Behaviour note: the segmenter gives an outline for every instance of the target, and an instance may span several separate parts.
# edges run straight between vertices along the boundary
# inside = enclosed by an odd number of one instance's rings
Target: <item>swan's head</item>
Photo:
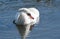
[[[39,20],[39,11],[35,8],[20,8],[18,11],[16,18],[16,21],[14,21],[18,24],[25,24],[23,25],[28,24],[34,24],[38,22]]]

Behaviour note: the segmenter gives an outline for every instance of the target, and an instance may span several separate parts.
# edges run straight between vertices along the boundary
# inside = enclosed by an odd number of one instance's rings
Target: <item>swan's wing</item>
[[[36,22],[37,20],[37,25],[39,23],[39,19],[40,19],[38,16]]]
[[[16,12],[18,13],[15,15],[15,20],[19,20],[18,19],[20,15],[20,12]]]
[[[20,15],[20,13],[17,13],[15,16],[14,20],[13,21],[14,24],[16,24],[16,20],[17,22]]]

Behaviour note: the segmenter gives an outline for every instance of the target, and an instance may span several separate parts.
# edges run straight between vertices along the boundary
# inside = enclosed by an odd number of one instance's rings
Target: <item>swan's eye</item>
[[[29,16],[31,16],[31,14],[29,13],[26,14]]]

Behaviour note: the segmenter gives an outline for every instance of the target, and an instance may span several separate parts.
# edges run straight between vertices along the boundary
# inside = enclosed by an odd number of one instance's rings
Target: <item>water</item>
[[[55,1],[54,5],[50,6],[45,6],[44,3],[40,4],[37,4],[36,6],[33,4],[25,3],[27,4],[25,4],[20,1],[8,1],[0,0],[0,1],[4,1],[2,2],[0,2],[0,39],[21,39],[18,31],[16,27],[12,22],[16,13],[19,8],[24,7],[32,7],[32,6],[37,8],[40,12],[40,21],[38,25],[34,27],[34,28],[29,35],[27,39],[60,39],[60,1],[59,0]]]

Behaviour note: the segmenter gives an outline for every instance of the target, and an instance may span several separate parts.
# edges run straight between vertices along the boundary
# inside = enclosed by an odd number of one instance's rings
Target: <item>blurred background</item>
[[[24,7],[33,7],[37,8],[40,12],[40,21],[38,25],[36,25],[27,38],[28,39],[60,39],[60,0],[0,0],[0,39],[21,39],[20,36],[20,35],[15,25],[12,23],[15,16],[15,14],[16,14],[18,9]]]

